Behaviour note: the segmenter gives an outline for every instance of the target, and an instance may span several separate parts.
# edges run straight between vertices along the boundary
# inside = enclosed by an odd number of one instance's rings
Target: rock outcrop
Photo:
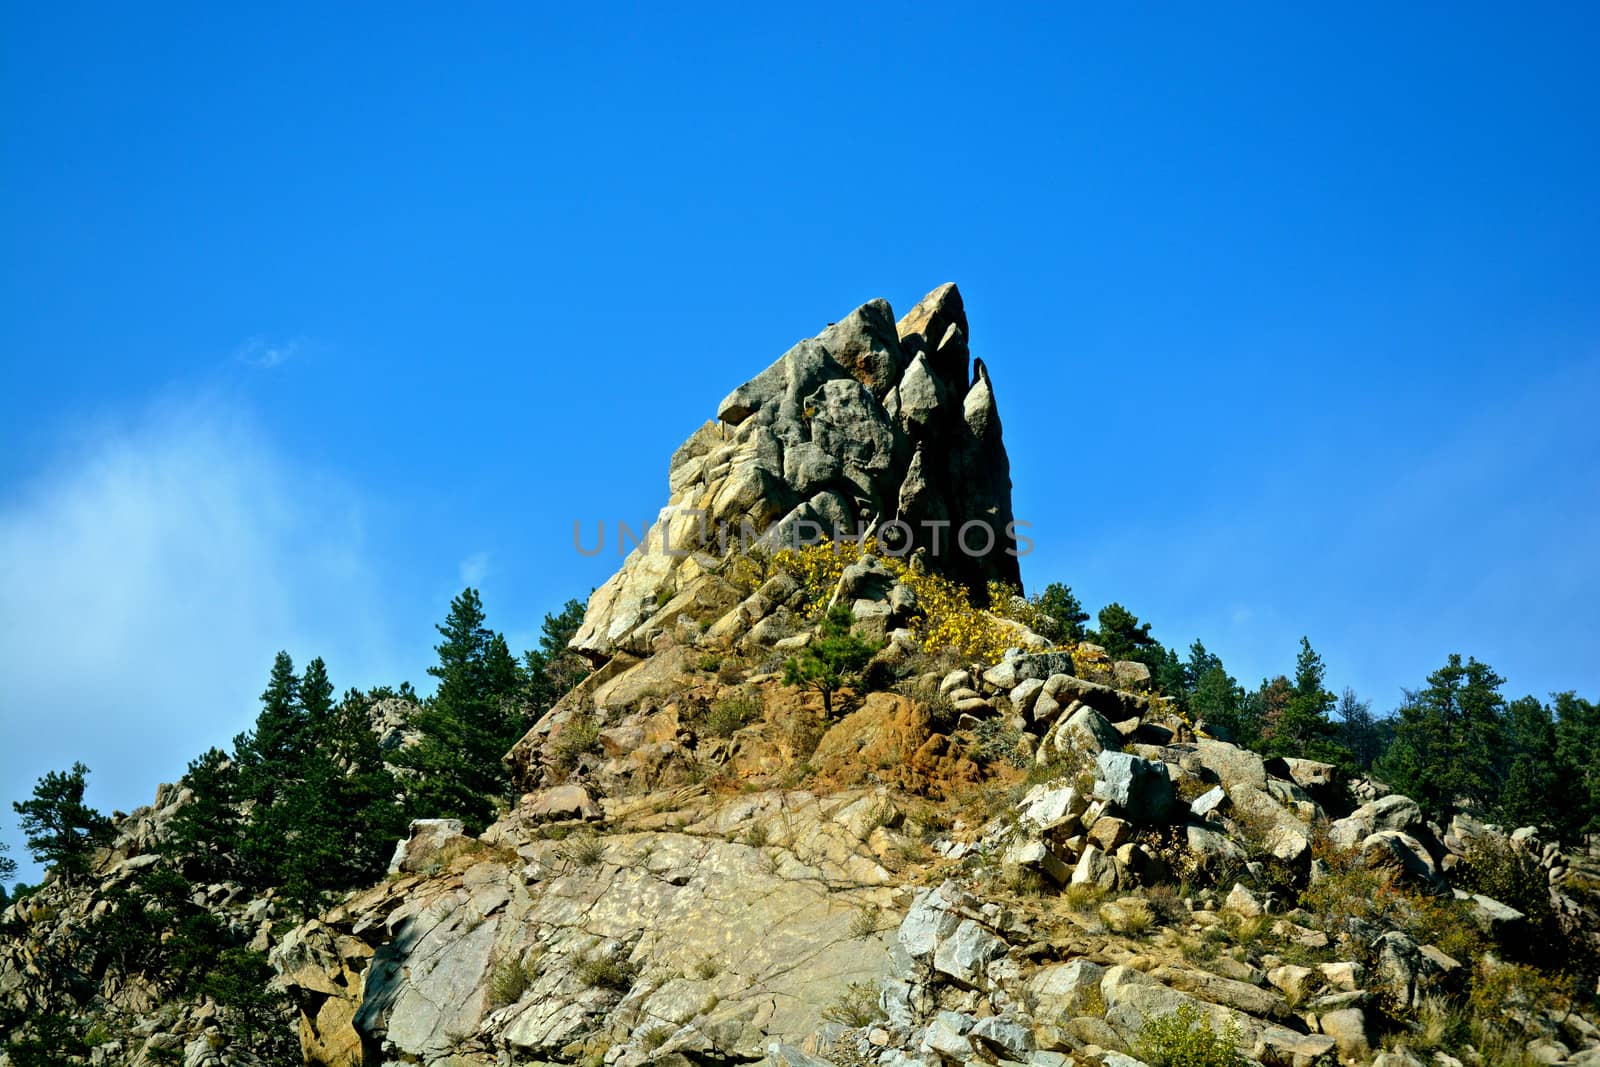
[[[895,555],[912,555],[976,588],[994,580],[1021,587],[1010,477],[993,384],[984,363],[969,359],[967,320],[959,291],[950,283],[931,292],[897,324],[885,300],[867,302],[813,338],[799,342],[758,376],[735,389],[673,455],[668,470],[669,502],[618,572],[594,593],[573,647],[599,662],[620,651],[647,655],[654,640],[688,609],[718,595],[716,578],[731,552],[765,537],[769,546],[873,535]]]

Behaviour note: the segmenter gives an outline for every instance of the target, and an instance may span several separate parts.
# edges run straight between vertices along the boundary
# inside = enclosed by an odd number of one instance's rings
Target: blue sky
[[[465,581],[481,585],[492,623],[526,646],[544,613],[604,580],[617,561],[572,552],[572,521],[644,521],[665,501],[666,458],[725,393],[800,339],[876,295],[902,311],[938,282],[957,280],[1000,399],[1021,516],[1036,525],[1026,582],[1068,581],[1092,608],[1120,599],[1174,645],[1201,636],[1246,683],[1291,667],[1301,633],[1325,655],[1334,687],[1351,685],[1386,709],[1455,650],[1488,660],[1521,692],[1600,691],[1600,448],[1594,428],[1600,389],[1600,125],[1593,72],[1600,22],[1593,5],[1191,5],[1185,8],[1061,5],[980,15],[969,5],[678,8],[479,5],[457,18],[425,4],[273,9],[8,4],[0,17],[0,435],[0,786],[9,801],[43,772],[83,758],[102,808],[137,806],[197,752],[247,727],[275,649],[326,657],[337,685],[426,680],[434,623]]]

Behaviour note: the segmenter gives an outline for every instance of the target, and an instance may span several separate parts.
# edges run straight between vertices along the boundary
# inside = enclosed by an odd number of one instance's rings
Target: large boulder
[[[1333,822],[1329,828],[1329,839],[1335,846],[1346,849],[1355,848],[1374,833],[1381,831],[1411,832],[1422,826],[1423,820],[1420,807],[1413,799],[1397,794],[1392,794],[1361,806],[1345,818]]]
[[[1168,818],[1174,808],[1174,790],[1165,764],[1123,752],[1102,751],[1097,758],[1097,778],[1094,785],[1094,795],[1106,801],[1132,821],[1140,823],[1160,823]]]

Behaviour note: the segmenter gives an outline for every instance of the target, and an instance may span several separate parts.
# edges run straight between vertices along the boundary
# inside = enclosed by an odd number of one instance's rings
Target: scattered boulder
[[[1102,751],[1096,761],[1098,776],[1094,786],[1095,795],[1105,800],[1133,821],[1143,823],[1163,823],[1171,813],[1174,799],[1173,787],[1165,764],[1122,752]]]
[[[474,842],[465,835],[463,821],[455,819],[419,819],[411,821],[408,837],[397,845],[389,867],[390,874],[421,871],[436,863],[447,848],[458,848]]]

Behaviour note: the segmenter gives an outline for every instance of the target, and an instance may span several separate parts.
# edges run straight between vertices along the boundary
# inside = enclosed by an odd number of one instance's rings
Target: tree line
[[[537,647],[514,659],[503,635],[488,628],[479,592],[469,587],[452,600],[436,646],[435,693],[423,700],[406,684],[336,695],[325,661],[315,657],[298,671],[288,651],[274,658],[254,723],[226,749],[211,748],[191,761],[179,785],[188,792],[156,846],[163,861],[107,888],[86,936],[73,939],[73,958],[52,961],[28,1008],[0,1007],[0,1031],[13,1036],[3,1046],[17,1065],[53,1063],[82,1040],[69,1009],[88,1000],[106,976],[142,976],[168,997],[206,996],[218,1003],[234,1036],[269,1063],[298,1063],[297,1046],[281,1023],[284,1004],[266,988],[271,969],[264,955],[237,941],[220,917],[201,904],[210,886],[229,883],[253,897],[272,891],[282,919],[318,915],[333,893],[371,884],[384,875],[393,849],[413,817],[455,817],[476,833],[510,800],[513,785],[500,757],[586,669],[565,646],[582,620],[583,606],[574,600],[544,620]],[[94,874],[97,857],[112,844],[113,823],[84,800],[90,769],[81,763],[40,777],[30,798],[13,803],[30,854],[63,886],[83,884]],[[371,724],[370,708],[387,697],[412,702],[406,731],[415,742],[385,752]],[[18,868],[0,842],[0,907]],[[0,936],[25,936],[26,925],[18,918]],[[26,899],[41,887],[16,886],[11,898]]]
[[[1571,692],[1507,699],[1504,679],[1483,662],[1454,654],[1386,714],[1374,714],[1372,703],[1347,686],[1337,695],[1328,687],[1325,664],[1308,639],[1302,636],[1292,673],[1279,674],[1248,690],[1226,671],[1221,658],[1196,639],[1184,657],[1152,636],[1151,625],[1117,602],[1100,609],[1093,625],[1071,588],[1054,582],[1032,598],[1033,606],[1052,620],[1062,643],[1091,642],[1102,646],[1112,660],[1133,660],[1149,667],[1155,688],[1175,700],[1181,710],[1217,734],[1266,755],[1302,757],[1336,764],[1349,773],[1369,773],[1419,802],[1429,813],[1445,819],[1460,809],[1473,811],[1511,828],[1530,825],[1567,844],[1600,830],[1600,704]]]

